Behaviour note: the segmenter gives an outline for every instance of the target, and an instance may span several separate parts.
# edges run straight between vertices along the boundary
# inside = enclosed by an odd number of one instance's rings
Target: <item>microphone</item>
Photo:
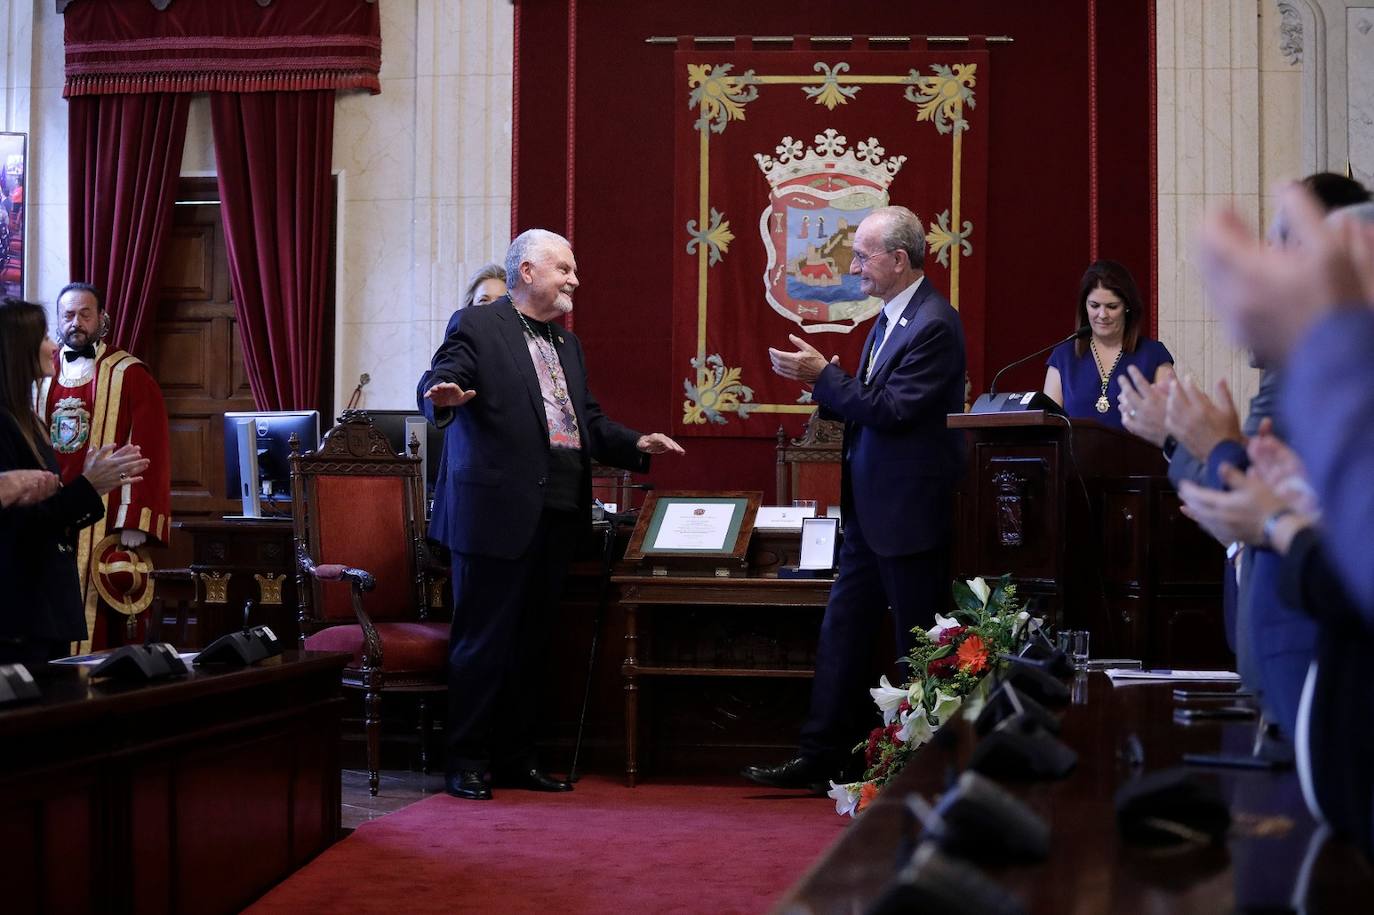
[[[990,386],[989,396],[996,394],[997,383],[1003,373],[1012,368],[1024,363],[1029,360],[1050,351],[1064,343],[1085,338],[1091,335],[1091,326],[1084,325],[1062,340],[1053,343],[1013,362],[1004,367],[996,373]]]

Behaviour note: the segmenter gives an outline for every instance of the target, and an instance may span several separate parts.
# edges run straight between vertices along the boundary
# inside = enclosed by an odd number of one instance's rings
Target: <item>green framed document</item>
[[[762,498],[762,493],[755,491],[706,492],[702,491],[651,491],[641,509],[638,521],[625,553],[625,560],[649,564],[655,574],[668,574],[669,568],[682,572],[709,571],[717,575],[732,575],[745,564],[749,540]]]

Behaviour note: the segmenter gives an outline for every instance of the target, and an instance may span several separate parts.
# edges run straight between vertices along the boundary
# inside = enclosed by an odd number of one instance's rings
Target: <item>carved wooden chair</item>
[[[350,652],[352,659],[344,670],[343,686],[363,691],[370,793],[378,794],[382,693],[418,693],[421,731],[420,746],[422,770],[429,772],[430,694],[445,691],[449,624],[429,621],[429,564],[424,541],[424,486],[418,456],[394,455],[386,438],[362,412],[349,411],[325,434],[317,451],[307,454],[291,453],[292,489],[301,647],[306,649]]]
[[[818,413],[812,413],[801,437],[790,441],[780,426],[777,433],[776,491],[778,505],[788,505],[794,500],[816,500],[818,515],[824,515],[828,506],[840,506],[843,423],[838,421],[821,419]]]

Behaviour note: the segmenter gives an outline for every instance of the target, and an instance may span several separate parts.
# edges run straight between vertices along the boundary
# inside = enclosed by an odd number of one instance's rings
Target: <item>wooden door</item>
[[[158,312],[145,359],[161,385],[169,417],[172,470],[172,513],[174,522],[215,517],[239,512],[239,502],[225,497],[225,485],[222,418],[226,411],[253,411],[254,402],[243,365],[240,337],[234,310],[216,186],[214,178],[184,178],[181,182],[162,266],[157,279]]]

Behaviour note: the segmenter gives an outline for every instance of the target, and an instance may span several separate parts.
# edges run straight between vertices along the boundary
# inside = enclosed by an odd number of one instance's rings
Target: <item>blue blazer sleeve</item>
[[[1370,562],[1369,544],[1374,538],[1374,358],[1374,313],[1361,305],[1330,316],[1311,331],[1291,356],[1282,396],[1282,414],[1292,434],[1291,443],[1302,456],[1323,508],[1327,551],[1346,588],[1367,619],[1374,618],[1374,562]]]

